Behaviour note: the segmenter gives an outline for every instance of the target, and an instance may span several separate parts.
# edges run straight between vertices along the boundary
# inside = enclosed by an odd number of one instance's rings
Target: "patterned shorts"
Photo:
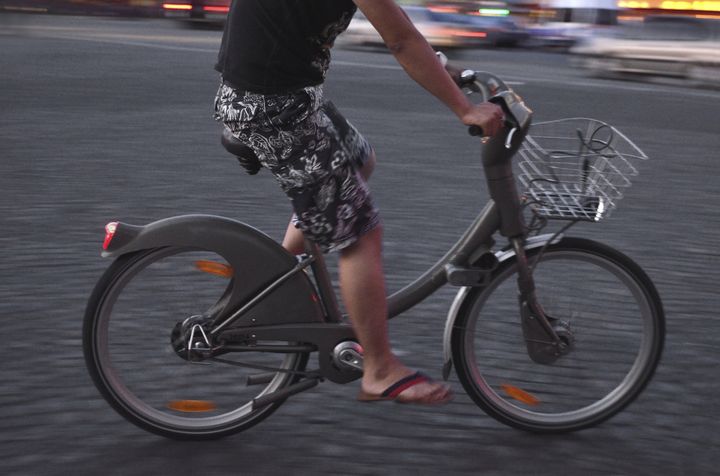
[[[289,93],[268,95],[239,91],[223,83],[218,90],[214,106],[214,118],[229,128],[233,135],[252,149],[262,165],[272,173],[292,203],[298,228],[325,252],[339,250],[348,246],[379,224],[379,215],[364,179],[358,170],[372,154],[371,147],[358,131],[343,117],[332,103],[323,99],[321,86],[307,88]]]

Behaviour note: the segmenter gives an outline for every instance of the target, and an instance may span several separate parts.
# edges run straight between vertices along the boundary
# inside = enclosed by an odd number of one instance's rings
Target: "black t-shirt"
[[[352,0],[233,0],[227,20],[217,63],[215,69],[220,72],[225,80],[235,88],[265,94],[286,92],[322,83],[330,63],[330,50],[336,37],[347,28],[357,8]]]

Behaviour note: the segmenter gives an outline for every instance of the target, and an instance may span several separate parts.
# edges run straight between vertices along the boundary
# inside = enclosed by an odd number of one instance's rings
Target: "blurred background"
[[[596,77],[659,78],[679,78],[697,86],[720,87],[720,0],[517,0],[495,1],[457,0],[399,0],[419,29],[434,47],[448,50],[492,47],[554,50],[572,55],[572,64]],[[13,12],[70,14],[167,18],[198,28],[222,28],[231,0],[47,0],[0,0],[0,11]],[[368,21],[359,12],[348,30],[341,38],[342,46],[349,48],[383,48],[380,38]]]
[[[567,117],[592,117],[613,124],[648,155],[619,208],[608,221],[574,227],[568,234],[597,240],[623,251],[643,267],[659,288],[667,316],[666,350],[654,379],[636,402],[605,424],[572,435],[540,436],[513,430],[486,416],[464,393],[455,375],[449,377],[457,399],[441,409],[356,404],[357,382],[343,386],[326,383],[292,398],[267,421],[235,437],[204,443],[170,441],[147,433],[122,420],[103,400],[86,372],[82,349],[82,323],[88,296],[109,262],[99,257],[106,223],[118,220],[139,225],[178,214],[205,213],[231,217],[251,224],[277,240],[283,236],[291,208],[270,174],[246,175],[220,144],[221,127],[212,120],[212,105],[219,79],[214,69],[228,4],[141,1],[0,0],[0,312],[5,338],[0,370],[0,459],[5,476],[225,474],[278,475],[445,475],[522,476],[589,475],[676,476],[717,474],[720,463],[720,427],[715,400],[719,394],[720,282],[718,155],[718,2],[641,1],[630,3],[557,2],[540,4],[451,2],[403,5],[429,40],[463,66],[493,72],[509,82],[535,112],[535,123]],[[455,242],[488,198],[476,141],[442,104],[409,79],[359,14],[336,46],[325,93],[371,142],[380,157],[371,185],[384,220],[386,274],[389,291],[395,291],[421,274]],[[442,366],[444,321],[457,289],[449,286],[390,323],[393,347],[410,366],[439,377]]]

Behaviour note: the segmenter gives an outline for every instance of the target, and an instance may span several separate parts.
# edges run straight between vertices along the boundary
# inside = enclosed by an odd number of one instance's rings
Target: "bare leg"
[[[382,244],[382,230],[379,226],[362,237],[355,243],[341,252],[339,261],[341,290],[345,306],[350,316],[353,327],[364,350],[364,368],[362,386],[364,391],[373,394],[379,394],[398,380],[413,373],[402,364],[391,351],[388,337],[387,314],[387,303],[381,252]],[[441,403],[448,400],[450,395],[446,386],[435,383],[422,383],[408,389],[401,393],[401,399],[425,403]]]
[[[302,232],[292,224],[292,219],[288,224],[285,235],[283,240],[282,245],[287,251],[294,255],[298,255],[304,252],[304,241]]]
[[[398,380],[412,373],[409,369],[402,364],[391,351],[388,337],[387,314],[387,302],[382,263],[382,228],[378,226],[349,247],[341,251],[339,260],[341,292],[354,329],[364,350],[364,368],[362,386],[364,391],[373,394],[379,394]],[[450,394],[446,386],[434,383],[422,383],[401,392],[401,399],[425,403],[440,403],[448,400]],[[299,254],[304,250],[303,233],[290,222],[282,244],[290,253]],[[360,170],[365,180],[369,179],[376,162],[374,153]]]

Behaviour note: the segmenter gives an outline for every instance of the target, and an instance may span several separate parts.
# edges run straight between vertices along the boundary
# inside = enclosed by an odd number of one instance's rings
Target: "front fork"
[[[560,357],[571,350],[568,324],[546,314],[538,299],[533,276],[525,251],[523,238],[511,238],[511,242],[516,256],[517,263],[519,300],[522,329],[529,357],[534,361],[541,364],[552,364]]]
[[[569,350],[569,329],[560,336],[556,330],[562,330],[567,324],[546,314],[539,302],[536,292],[532,271],[525,252],[525,239],[527,231],[523,215],[523,208],[513,172],[512,157],[521,146],[530,126],[532,111],[525,105],[520,97],[507,87],[488,100],[501,106],[506,117],[506,122],[513,126],[512,130],[505,130],[484,142],[482,158],[483,166],[490,196],[498,206],[500,221],[500,233],[509,238],[517,259],[519,299],[522,329],[529,356],[535,362],[546,364],[552,363]]]

